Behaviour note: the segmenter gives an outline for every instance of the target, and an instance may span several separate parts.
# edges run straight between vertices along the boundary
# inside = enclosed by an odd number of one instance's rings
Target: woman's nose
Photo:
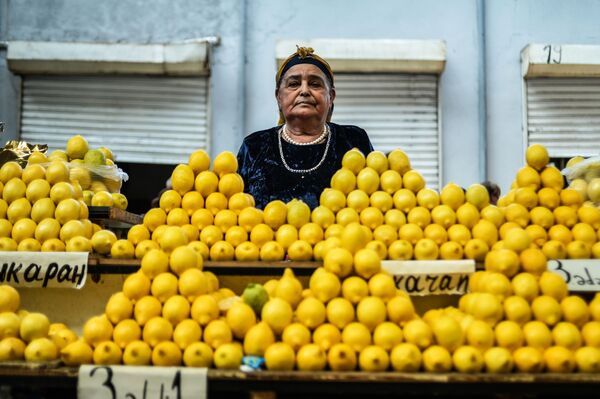
[[[309,95],[309,86],[307,81],[302,81],[301,85],[300,86],[300,90],[301,94]]]

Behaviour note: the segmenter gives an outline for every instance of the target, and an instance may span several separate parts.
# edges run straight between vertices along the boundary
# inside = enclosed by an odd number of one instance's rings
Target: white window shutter
[[[551,157],[560,158],[568,158],[578,155],[587,156],[598,155],[600,151],[600,78],[531,78],[525,80],[526,88],[526,102],[527,144],[539,143],[545,145]]]
[[[356,125],[366,130],[375,149],[386,153],[396,148],[402,149],[410,158],[412,167],[424,176],[427,186],[434,189],[439,189],[440,179],[440,140],[438,110],[438,76],[421,74],[383,74],[367,73],[363,74],[337,73],[335,77],[336,97],[332,121],[341,124]]]
[[[23,89],[21,113],[21,139],[31,143],[48,144],[50,150],[64,148],[69,137],[78,133],[87,138],[91,147],[105,146],[111,149],[119,162],[166,164],[186,163],[192,150],[200,148],[208,149],[208,78],[203,76],[193,77],[110,76],[103,75],[91,76],[44,76],[26,75],[23,79]]]

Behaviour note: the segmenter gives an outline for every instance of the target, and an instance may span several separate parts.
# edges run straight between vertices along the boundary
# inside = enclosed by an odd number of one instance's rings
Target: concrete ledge
[[[170,75],[207,75],[209,71],[209,40],[177,44],[131,44],[109,43],[75,43],[16,41],[8,43],[7,60],[9,67],[14,73],[23,74],[143,74]]]
[[[296,45],[312,47],[317,54],[329,62],[334,72],[396,72],[441,74],[444,70],[446,59],[446,43],[441,40],[407,40],[385,39],[315,39],[311,40],[280,40],[276,46],[276,57],[278,66],[291,54],[295,51]]]
[[[522,76],[528,78],[541,77],[600,77],[600,45],[545,44],[530,44],[521,51]]]

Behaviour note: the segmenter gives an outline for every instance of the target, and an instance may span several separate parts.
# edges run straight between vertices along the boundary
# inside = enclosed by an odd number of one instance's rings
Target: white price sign
[[[585,292],[591,292],[600,291],[600,259],[570,259],[568,260],[548,260],[547,265],[549,270],[561,276],[566,281],[570,291]]]
[[[88,265],[88,252],[0,252],[0,282],[18,287],[51,288],[73,288],[80,289],[85,285]]]
[[[207,398],[207,368],[155,367],[119,366],[106,366],[84,365],[79,368],[78,386],[77,390],[78,398],[89,399],[183,399],[191,398],[202,399]]]
[[[392,275],[396,283],[397,288],[404,290],[410,295],[453,294],[462,294],[467,291],[468,285],[469,275],[475,272],[475,262],[472,260],[457,260],[453,261],[447,260],[425,261],[389,261],[382,261],[382,268]]]

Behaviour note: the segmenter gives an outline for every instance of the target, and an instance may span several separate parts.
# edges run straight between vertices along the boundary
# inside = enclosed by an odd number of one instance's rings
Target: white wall
[[[520,61],[520,51],[529,43],[576,44],[600,44],[600,0],[575,0],[571,1],[551,0],[520,1],[516,0],[486,0],[486,30],[487,46],[486,56],[488,121],[487,125],[488,143],[488,176],[500,184],[504,193],[515,177],[518,169],[524,165],[524,139],[522,119],[523,114],[521,66]]]

